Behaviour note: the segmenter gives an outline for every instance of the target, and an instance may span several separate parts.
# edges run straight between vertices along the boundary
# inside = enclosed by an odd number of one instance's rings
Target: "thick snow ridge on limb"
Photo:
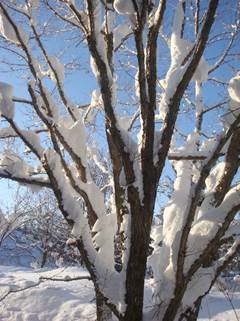
[[[50,183],[47,177],[39,176],[39,171],[33,167],[29,165],[18,155],[10,151],[5,151],[0,157],[0,177],[5,178],[11,179],[23,185],[31,187],[35,186],[39,188],[44,187],[50,187]]]
[[[88,253],[90,262],[95,268],[98,274],[98,276],[104,283],[102,286],[105,288],[105,282],[111,282],[110,277],[114,270],[114,260],[113,262],[114,254],[114,236],[116,227],[113,226],[117,225],[114,223],[115,217],[114,215],[108,215],[101,213],[102,209],[99,210],[99,206],[102,202],[98,202],[98,214],[101,215],[97,220],[92,231],[90,230],[88,221],[81,207],[79,196],[69,183],[67,177],[62,170],[60,158],[55,152],[50,150],[45,153],[45,155],[48,165],[52,172],[57,182],[57,188],[61,191],[62,205],[68,216],[73,222],[72,234],[74,238],[78,239],[81,238]],[[97,195],[93,191],[90,184],[79,184],[85,193],[88,195],[90,200]],[[109,226],[112,228],[112,232],[104,230]],[[95,237],[92,240],[91,231],[96,233]],[[97,252],[95,244],[97,245],[98,250]],[[96,206],[94,210],[97,210]]]
[[[240,193],[239,186],[231,189],[226,195],[221,205],[216,208],[207,202],[207,207],[204,202],[201,211],[200,218],[195,221],[190,233],[188,242],[187,251],[189,255],[188,259],[186,260],[185,267],[186,271],[198,256],[201,251],[201,249],[205,248],[208,243],[214,238],[219,229],[226,221],[229,216],[233,210],[232,216],[234,217],[234,215],[240,207],[239,197]]]
[[[181,80],[186,70],[188,65],[185,60],[190,57],[195,45],[186,40],[181,37],[181,30],[184,23],[184,19],[183,2],[179,1],[175,12],[172,30],[171,38],[169,43],[171,58],[171,64],[167,73],[166,78],[160,81],[160,83],[164,90],[163,94],[160,101],[159,108],[160,117],[163,121],[168,111],[168,105],[175,92],[175,91]],[[204,58],[202,57],[194,74],[192,79],[200,83],[205,82],[208,78],[208,66]]]

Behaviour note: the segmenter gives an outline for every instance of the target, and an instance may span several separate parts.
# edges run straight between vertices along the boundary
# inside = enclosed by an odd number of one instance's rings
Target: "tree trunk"
[[[201,297],[196,300],[196,301],[193,305],[193,306],[188,308],[184,313],[182,313],[179,319],[179,321],[197,321],[198,316],[201,305],[202,299],[202,297]]]
[[[95,289],[96,299],[96,309],[97,321],[112,321],[112,313],[109,307],[106,305],[102,295],[100,294],[98,290]]]
[[[40,267],[43,268],[45,265],[47,260],[48,252],[47,250],[44,250],[42,258]]]
[[[151,218],[152,208],[147,211],[146,208],[140,208],[142,207],[135,203],[136,207],[131,209],[131,241],[130,252],[127,270],[126,287],[126,300],[127,308],[124,316],[121,321],[141,321],[143,313],[144,286],[147,257],[149,246],[151,223]]]
[[[144,286],[144,282],[146,266],[146,249],[141,247],[136,246],[136,252],[133,256],[139,258],[135,260],[133,259],[130,266],[128,267],[127,284],[127,291],[126,295],[127,307],[125,315],[122,321],[141,321],[142,319],[143,306]]]

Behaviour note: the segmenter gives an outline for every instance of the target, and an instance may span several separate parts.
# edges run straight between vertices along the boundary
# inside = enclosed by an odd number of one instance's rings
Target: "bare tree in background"
[[[79,265],[82,261],[75,248],[75,244],[71,245],[66,244],[70,233],[71,229],[59,211],[54,195],[51,191],[47,191],[43,190],[38,193],[31,193],[28,189],[24,189],[19,188],[13,196],[12,207],[0,211],[0,254],[1,260],[7,260],[8,264],[14,262],[20,264],[41,267],[52,265]]]
[[[75,250],[75,246],[66,245],[67,240],[68,240],[71,229],[62,216],[52,193],[48,191],[42,191],[35,195],[31,193],[26,197],[24,201],[25,205],[28,210],[25,223],[22,227],[21,232],[24,236],[25,242],[28,246],[30,251],[37,250],[38,255],[33,262],[33,264],[42,268],[51,265],[76,265],[81,263],[81,259]]]
[[[23,226],[27,220],[27,215],[28,213],[26,209],[23,209],[23,204],[22,200],[19,196],[19,191],[17,191],[15,195],[15,203],[10,213],[6,213],[5,210],[0,209],[0,247],[1,247],[3,243],[7,238],[12,237],[15,231]]]
[[[2,60],[3,64],[28,76],[26,97],[14,97],[12,85],[0,83],[1,100],[0,104],[3,123],[1,138],[18,137],[29,151],[6,148],[1,155],[0,176],[24,184],[52,189],[62,213],[72,228],[72,235],[95,286],[98,321],[111,320],[113,313],[120,321],[142,321],[144,312],[147,320],[171,321],[196,320],[202,299],[209,291],[220,273],[233,258],[239,246],[239,238],[228,228],[240,208],[238,173],[240,148],[239,131],[240,76],[235,74],[238,67],[234,59],[240,56],[235,46],[239,38],[239,8],[237,2],[210,0],[205,2],[193,1],[106,0],[66,1],[0,1],[2,51],[7,53]],[[64,71],[74,54],[78,58],[89,57],[92,72],[97,80],[97,87],[92,93],[91,102],[83,106],[69,98],[73,88],[76,95],[82,88],[72,77],[72,89],[67,84],[71,79]],[[163,223],[152,229],[154,210],[163,177],[170,165],[174,168],[174,185],[170,200],[163,213]],[[150,238],[154,249],[149,261],[153,271],[153,301],[151,306],[143,310],[144,282]],[[34,116],[24,123],[14,111],[14,102],[31,108]],[[226,254],[220,258],[215,255],[224,242],[229,245]],[[51,37],[57,31],[61,36],[55,48],[50,45]],[[120,253],[120,271],[115,269],[116,247]],[[101,176],[93,177],[89,165],[94,163]],[[89,138],[92,128],[96,129],[95,136],[97,142],[94,147]],[[111,167],[100,156],[99,149],[111,158]],[[108,177],[108,183],[103,187],[101,178]],[[223,115],[222,119],[216,117],[216,111]],[[210,130],[206,121],[211,122]]]

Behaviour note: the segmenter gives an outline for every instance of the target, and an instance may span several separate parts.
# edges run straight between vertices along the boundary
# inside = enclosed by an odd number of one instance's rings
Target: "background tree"
[[[69,246],[67,243],[69,236],[71,230],[59,211],[53,194],[45,191],[43,191],[35,195],[29,192],[29,196],[25,199],[26,208],[29,208],[27,217],[28,219],[22,227],[22,232],[24,235],[25,241],[31,249],[40,251],[36,259],[33,263],[41,268],[48,265],[77,265],[81,263],[81,257],[75,252],[75,246]]]
[[[52,188],[62,213],[71,227],[73,237],[94,283],[96,294],[98,320],[110,320],[112,311],[120,321],[140,321],[143,317],[144,280],[150,239],[153,239],[154,250],[149,261],[153,270],[153,306],[146,312],[148,319],[165,321],[182,320],[196,320],[202,299],[210,289],[219,274],[231,260],[239,247],[239,237],[233,237],[225,255],[219,259],[215,254],[226,238],[228,228],[240,207],[238,178],[239,152],[239,78],[236,74],[237,65],[235,59],[240,56],[235,46],[239,38],[239,8],[237,2],[212,0],[206,1],[153,1],[120,0],[110,1],[4,1],[0,3],[1,22],[0,28],[3,39],[2,50],[6,51],[3,61],[5,68],[14,66],[25,71],[26,92],[23,98],[13,96],[12,85],[0,83],[2,121],[6,124],[2,131],[2,137],[18,137],[26,148],[7,148],[2,152],[0,176],[27,185]],[[91,94],[91,103],[81,105],[77,96],[79,85],[74,79],[78,59],[87,60],[90,56],[90,66],[97,83]],[[163,213],[162,224],[155,228],[150,238],[154,209],[165,173],[175,177],[171,199]],[[14,101],[32,109],[33,115],[20,119],[14,111]],[[103,187],[89,169],[93,162],[110,183]],[[98,148],[111,158],[111,167],[99,157],[100,153],[92,145],[94,139]],[[120,250],[121,271],[115,269],[116,248]],[[65,79],[64,66],[73,66],[74,72]],[[61,35],[61,40],[52,45],[56,32]],[[209,127],[207,123],[214,120],[214,124]],[[215,117],[222,113],[222,119]],[[72,79],[71,86],[66,84]]]
[[[14,232],[21,227],[27,222],[27,217],[28,213],[26,209],[27,208],[23,209],[23,202],[21,198],[20,196],[19,198],[19,189],[15,195],[16,197],[14,206],[10,213],[6,213],[1,208],[0,211],[0,247],[1,247],[5,240],[11,236],[13,236]]]
[[[38,193],[32,193],[27,189],[20,188],[14,193],[13,204],[9,208],[4,210],[4,215],[1,210],[0,232],[1,240],[0,257],[10,264],[17,263],[26,266],[33,265],[31,266],[43,267],[47,265],[79,265],[81,262],[81,258],[77,252],[75,246],[68,245],[67,243],[71,243],[71,239],[68,240],[70,232],[70,228],[58,209],[54,196],[52,192],[43,190]]]

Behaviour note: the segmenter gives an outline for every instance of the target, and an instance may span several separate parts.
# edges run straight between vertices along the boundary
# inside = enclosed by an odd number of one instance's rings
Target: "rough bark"
[[[42,269],[45,265],[47,260],[48,255],[48,251],[46,249],[43,253],[41,263],[41,267]]]
[[[193,306],[188,308],[185,312],[180,315],[179,321],[197,321],[198,316],[201,305],[202,299],[202,297],[201,297],[196,300],[196,301],[193,305]]]
[[[144,286],[146,266],[148,252],[150,239],[150,234],[153,212],[154,200],[155,194],[150,195],[143,206],[136,197],[137,191],[135,188],[131,187],[128,192],[131,206],[131,239],[130,254],[128,263],[126,285],[126,301],[127,307],[124,318],[120,321],[142,321],[143,306]]]
[[[112,319],[112,313],[111,309],[107,306],[104,300],[102,295],[101,295],[97,289],[95,289],[96,301],[96,309],[97,321],[111,321]]]

